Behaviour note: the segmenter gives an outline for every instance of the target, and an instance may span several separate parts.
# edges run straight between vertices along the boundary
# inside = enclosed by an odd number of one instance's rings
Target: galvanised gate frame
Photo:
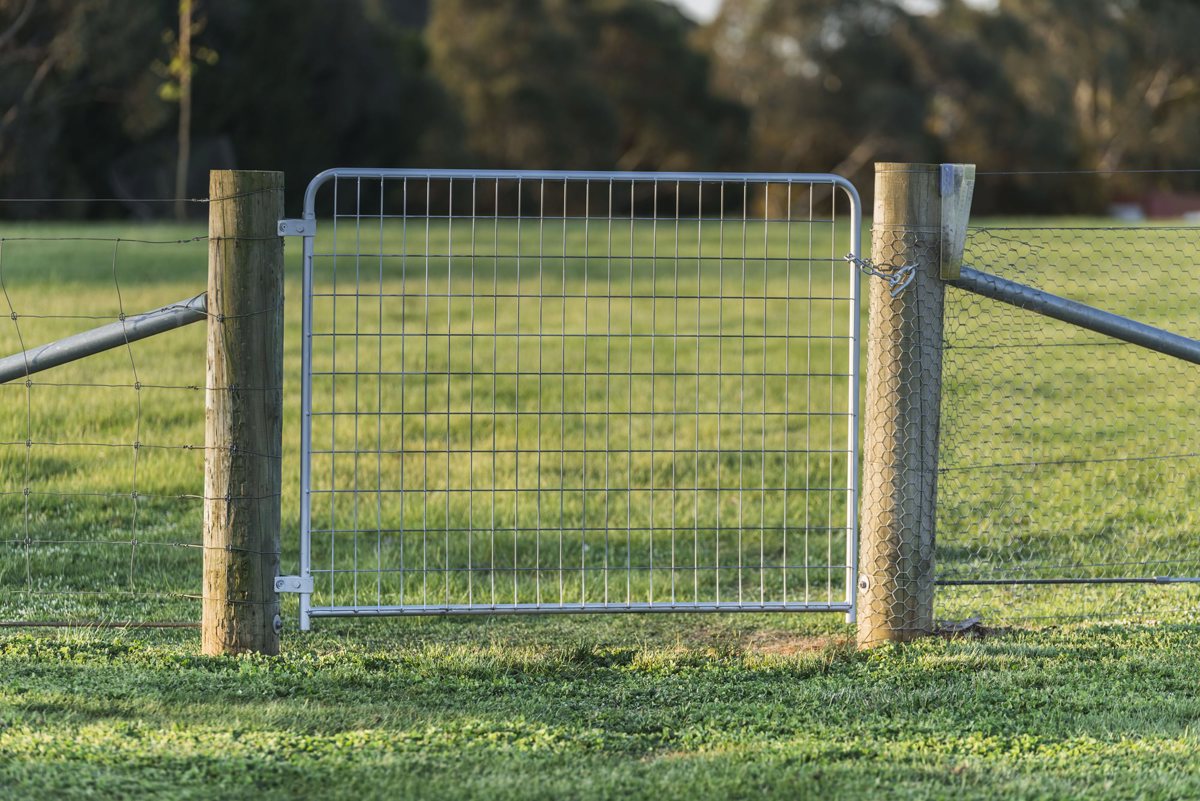
[[[319,174],[308,186],[299,232],[304,238],[304,294],[301,504],[301,627],[318,617],[511,612],[698,611],[854,611],[857,538],[859,275],[845,260],[859,257],[861,206],[855,187],[836,175],[336,169]]]

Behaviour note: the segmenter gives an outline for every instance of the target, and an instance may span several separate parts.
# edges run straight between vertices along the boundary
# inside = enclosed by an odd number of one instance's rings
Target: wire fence
[[[204,432],[204,326],[195,326],[0,385],[0,535],[5,553],[0,563],[0,620],[96,622],[197,621],[200,583]],[[120,321],[205,285],[207,237],[161,228],[137,238],[98,235],[78,236],[53,227],[35,226],[0,238],[0,285],[3,295],[0,353],[13,354],[101,324]]]
[[[1116,617],[1165,618],[1195,615],[1200,564],[1200,370],[1194,365],[950,287],[946,291],[937,533],[937,615],[951,620],[977,615],[988,621]],[[1186,269],[1200,257],[1200,228],[1158,226],[1068,228],[1000,227],[971,230],[963,264],[1187,336],[1200,338],[1200,290]]]
[[[638,603],[831,604],[844,598],[847,443],[838,435],[849,412],[845,302],[850,291],[836,197],[813,185],[740,184],[716,200],[718,185],[532,184],[515,193],[497,182],[343,181],[314,253],[314,489],[313,567],[319,604],[370,607],[394,601],[419,607]],[[938,482],[935,605],[938,618],[1028,622],[1089,618],[1179,619],[1194,616],[1200,579],[1200,374],[1194,366],[947,286],[945,296]],[[194,624],[202,599],[205,393],[237,389],[205,386],[204,327],[190,326],[0,386],[0,623]],[[194,294],[206,284],[208,237],[191,226],[141,225],[136,236],[120,236],[116,227],[40,225],[6,229],[0,239],[0,355],[12,354]],[[1200,293],[1185,270],[1200,254],[1195,226],[973,228],[963,262],[979,269],[1179,333],[1200,338]],[[288,316],[289,343],[299,340],[299,303]],[[288,510],[299,507],[293,483],[285,480]]]
[[[139,224],[131,237],[126,224],[8,224],[0,239],[0,355],[24,359],[28,375],[0,384],[0,582],[0,625],[199,625],[204,557],[205,407],[222,393],[258,392],[263,387],[205,386],[205,328],[227,320],[205,311],[200,292],[208,283],[210,245],[222,252],[238,243],[213,240],[195,224]],[[124,331],[123,345],[41,372],[37,362],[62,360],[40,347],[105,325]],[[137,315],[189,296],[187,321],[207,318],[208,325],[188,326],[146,339]],[[265,503],[267,499],[226,498],[237,505]],[[95,350],[76,338],[74,351]],[[273,577],[279,554],[270,553],[270,572]],[[240,459],[267,458],[260,454],[237,454]],[[210,205],[209,198],[187,202]],[[278,308],[254,313],[279,314]]]

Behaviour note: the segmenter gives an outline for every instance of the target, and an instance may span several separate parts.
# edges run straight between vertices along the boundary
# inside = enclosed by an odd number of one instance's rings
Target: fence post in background
[[[910,285],[894,297],[887,281],[868,278],[869,303],[858,600],[858,644],[867,647],[890,641],[906,641],[933,631],[934,555],[938,442],[940,409],[944,284],[941,278],[943,209],[941,165],[877,163],[871,257],[877,268],[889,273],[911,265],[916,272]],[[952,170],[949,191],[955,191]]]
[[[277,234],[277,223],[283,216],[283,174],[278,172],[214,171],[210,173],[208,309],[202,638],[204,654],[278,653],[279,604],[274,582],[279,566],[282,425],[283,288],[283,241]]]

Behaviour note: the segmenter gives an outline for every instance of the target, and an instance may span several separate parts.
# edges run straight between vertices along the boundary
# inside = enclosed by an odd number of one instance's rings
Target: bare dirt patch
[[[748,634],[740,644],[743,651],[749,653],[790,657],[797,655],[821,653],[844,648],[851,642],[851,638],[844,636],[825,635],[819,636],[797,634],[793,632],[777,630],[760,630]]]

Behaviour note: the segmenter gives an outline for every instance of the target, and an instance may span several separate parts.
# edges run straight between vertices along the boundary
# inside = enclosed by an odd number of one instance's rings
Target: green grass
[[[789,251],[782,226],[683,231],[661,226],[608,229],[572,223],[456,229],[390,226],[382,233],[340,226],[337,259],[317,259],[317,291],[315,315],[315,349],[316,369],[359,374],[315,379],[316,410],[365,413],[314,421],[315,455],[314,488],[360,488],[313,504],[315,529],[362,529],[314,536],[318,602],[533,600],[722,598],[839,600],[844,590],[844,535],[827,529],[845,518],[841,492],[785,493],[756,487],[839,487],[846,468],[843,445],[839,419],[804,412],[845,412],[845,379],[802,381],[755,372],[838,372],[847,355],[842,341],[799,338],[838,330],[824,301],[740,301],[741,294],[828,297],[844,289],[844,271],[827,230],[793,232],[791,271],[757,258]],[[1156,457],[1193,450],[1196,385],[1190,366],[1128,347],[1074,347],[1094,336],[995,304],[972,304],[951,291],[939,500],[939,568],[945,578],[1200,575],[1190,534],[1200,522],[1200,460]],[[0,385],[9,414],[0,419],[0,619],[193,620],[197,605],[202,451],[203,425],[203,329],[193,326],[38,376],[32,386]],[[199,227],[109,225],[8,227],[1,269],[19,325],[0,324],[0,352],[51,340],[95,322],[56,315],[116,316],[190,296],[204,286],[206,244]],[[1178,260],[1195,251],[1195,229],[1121,229],[1083,233],[1008,227],[971,238],[968,261],[1081,300],[1200,336],[1200,290],[1178,277]],[[1034,619],[1097,614],[1177,619],[1196,605],[1191,589],[1123,588],[943,590],[938,601],[941,616]],[[295,565],[298,521],[299,261],[290,247],[285,359],[284,566]],[[431,381],[368,375],[402,368],[411,376],[428,369]],[[428,565],[435,581],[389,570]],[[345,336],[360,331],[405,332],[383,340]],[[318,253],[335,250],[328,224],[318,241]],[[654,376],[624,377],[630,365],[653,366]],[[745,375],[705,376],[745,361]],[[707,571],[719,553],[738,570]],[[696,453],[720,433],[723,453]],[[529,253],[562,253],[583,257],[537,261]],[[410,257],[348,258],[354,250]],[[451,347],[424,331],[455,333]],[[794,339],[760,338],[787,326]],[[694,257],[742,255],[747,263]],[[674,294],[725,297],[670,300]]]
[[[393,226],[382,233],[343,227],[316,242],[317,254],[366,252],[366,257],[317,257],[314,311],[314,411],[359,416],[314,418],[314,529],[313,561],[320,604],[419,602],[647,601],[664,599],[841,600],[845,591],[845,535],[828,527],[844,525],[846,456],[847,322],[834,316],[834,297],[848,295],[848,275],[827,232],[792,231],[794,266],[761,259],[788,253],[787,229],[780,225],[680,227],[639,223],[632,230],[575,222],[481,226]],[[400,572],[417,562],[435,572],[433,578]],[[840,374],[806,383],[799,374]],[[747,565],[744,569],[707,570],[714,564]]]
[[[306,638],[289,637],[280,659],[199,657],[193,634],[9,633],[0,638],[0,791],[13,798],[632,798],[1045,798],[1184,799],[1200,794],[1200,702],[1195,691],[1200,635],[1195,627],[1084,627],[1007,634],[978,641],[931,641],[859,655],[844,645],[844,633],[825,639],[810,617],[685,617],[569,620],[405,621],[383,625],[338,623]]]
[[[939,615],[1055,624],[1096,610],[1125,621],[997,631],[982,640],[933,640],[861,655],[848,646],[852,631],[834,615],[676,615],[321,622],[311,635],[295,632],[295,598],[288,598],[282,658],[203,658],[194,630],[0,629],[0,798],[960,798],[1190,798],[1200,795],[1197,590],[1190,586],[1101,589],[939,590]],[[630,493],[571,492],[559,472],[602,486],[601,463],[508,461],[497,467],[425,454],[392,461],[319,457],[321,475],[368,488],[320,514],[433,533],[422,552],[414,534],[407,543],[436,567],[486,554],[490,533],[442,543],[446,525],[476,528],[495,514],[503,554],[515,528],[542,519],[542,548],[579,553],[590,590],[566,582],[568,599],[605,588],[641,600],[677,581],[686,600],[690,565],[722,553],[778,559],[782,542],[754,529],[761,519],[788,527],[793,549],[808,534],[812,564],[837,564],[841,539],[816,540],[816,522],[844,514],[832,492],[801,500],[754,492],[784,474],[834,482],[845,460],[773,461],[752,453],[788,442],[827,441],[834,429],[796,414],[785,427],[739,430],[735,417],[696,414],[735,406],[774,412],[785,388],[798,410],[797,387],[750,381],[619,384],[526,379],[525,370],[584,364],[593,375],[632,357],[663,371],[737,356],[688,341],[652,354],[635,333],[762,330],[763,309],[732,303],[618,302],[611,316],[594,301],[485,303],[443,298],[428,308],[431,329],[549,331],[540,353],[503,338],[472,354],[426,339],[423,297],[371,310],[346,299],[317,301],[317,325],[392,326],[410,333],[382,353],[339,339],[338,364],[491,371],[491,361],[522,366],[520,387],[481,381],[399,388],[369,380],[317,387],[318,403],[339,410],[357,388],[361,410],[405,404],[408,419],[362,420],[358,442],[459,443],[487,453],[563,442],[677,444],[678,451],[734,429],[748,438],[741,458],[666,460],[661,451],[608,462],[614,486],[655,487],[656,504]],[[1177,571],[1187,569],[1200,478],[1191,460],[977,469],[988,462],[1174,452],[1190,435],[1195,393],[1190,372],[1125,349],[1061,349],[1085,357],[1024,359],[1014,344],[1068,340],[1072,332],[977,308],[957,308],[950,341],[1003,347],[948,350],[953,415],[943,432],[943,462],[971,469],[942,475],[938,546],[942,569],[964,576],[1064,563],[1111,576],[1121,562],[1163,554]],[[195,325],[132,347],[75,363],[0,392],[0,620],[198,620],[201,452],[203,436],[204,327]],[[140,311],[193,295],[204,286],[206,244],[195,226],[5,226],[0,276],[21,328],[0,319],[0,355],[73,332],[96,321],[56,317]],[[1020,232],[975,253],[995,271],[1189,332],[1200,322],[1200,292],[1179,279],[1172,253],[1190,252],[1189,235],[1082,237]],[[556,275],[507,262],[480,266],[476,280],[516,294],[588,287],[588,296],[673,293],[675,275],[647,275],[649,264],[578,259]],[[289,244],[285,398],[284,569],[295,567],[298,520],[299,262]],[[670,554],[685,568],[607,575],[572,526],[629,517],[631,534],[611,555]],[[467,240],[457,239],[450,261],[384,276],[384,292],[464,287]],[[317,545],[317,565],[390,564],[402,543],[370,535]],[[845,359],[844,347],[798,353],[747,339],[749,374],[782,359],[793,369]],[[625,427],[589,428],[568,412],[538,430],[514,422],[520,409],[559,409],[586,398]],[[494,565],[503,585],[529,564],[519,591],[558,594],[559,576],[523,548],[515,561]],[[806,571],[744,572],[747,598],[797,592]],[[740,294],[743,275],[680,271],[682,285]],[[506,249],[562,248],[553,231],[493,232]],[[428,490],[433,502],[383,505],[373,486]],[[829,326],[828,310],[791,304],[793,332]],[[339,279],[379,288],[378,264],[339,263]],[[669,488],[683,477],[724,490],[668,504]],[[474,570],[448,587],[455,596],[489,591],[491,574]],[[570,332],[603,333],[625,349],[571,347]],[[400,592],[398,581],[368,574],[365,597]],[[638,246],[674,252],[661,232],[635,231]],[[135,237],[116,246],[110,241],[22,241],[20,237]],[[683,405],[688,430],[673,431],[664,398]],[[342,448],[354,445],[353,427],[317,431]],[[745,278],[749,294],[777,279],[751,267]],[[707,252],[742,246],[700,231]],[[569,231],[569,243],[600,247],[596,232]],[[750,257],[764,233],[777,253],[780,233],[760,230],[748,237]],[[387,248],[423,248],[402,233],[386,235]],[[718,532],[695,545],[682,520]],[[734,574],[700,589],[737,592]],[[448,505],[447,485],[477,490]],[[749,487],[742,507],[726,503],[736,486]],[[352,596],[353,589],[335,582],[325,598]],[[830,290],[829,279],[813,273],[813,294]],[[511,487],[538,488],[517,506]],[[844,404],[844,384],[833,382],[834,404]],[[686,244],[679,264],[698,267]],[[479,231],[475,248],[497,246]]]
[[[11,620],[195,620],[199,585],[201,506],[193,497],[202,494],[203,450],[174,447],[203,444],[204,326],[195,325],[43,373],[28,387],[21,381],[0,385],[0,400],[8,412],[0,418],[0,539],[4,540],[0,569],[0,618]],[[194,295],[205,287],[207,245],[201,227],[160,225],[8,226],[4,230],[2,273],[5,295],[2,313],[20,315],[0,326],[0,350],[7,354],[112,320],[121,312],[137,313]],[[105,241],[124,236],[138,241]]]

